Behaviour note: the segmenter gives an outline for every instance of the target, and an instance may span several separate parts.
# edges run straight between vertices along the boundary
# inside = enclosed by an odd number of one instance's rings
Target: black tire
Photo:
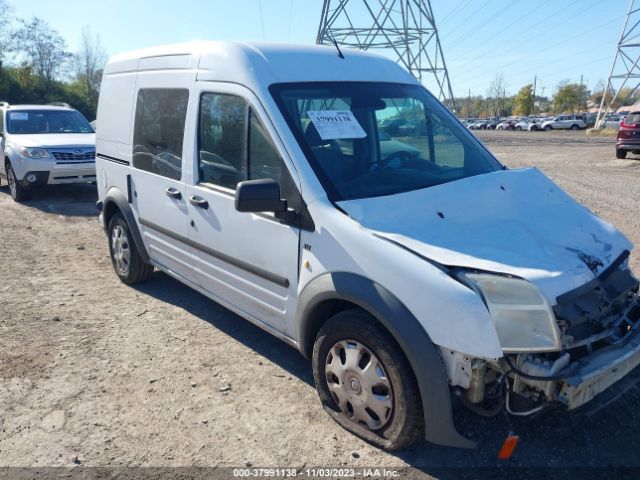
[[[413,371],[400,348],[387,331],[368,313],[360,309],[342,311],[329,319],[320,330],[314,345],[312,358],[314,379],[319,396],[326,411],[345,429],[376,446],[389,451],[401,449],[423,438],[424,428],[424,420],[421,399]],[[358,342],[371,352],[381,363],[391,390],[392,406],[390,415],[380,429],[372,430],[351,420],[346,412],[341,412],[328,386],[327,374],[325,368],[332,348],[339,342],[347,340]],[[353,397],[357,403],[359,393],[355,393]]]
[[[553,130],[553,127],[550,125],[546,125],[544,128],[545,131],[548,131]]]
[[[580,126],[576,124],[574,124],[571,126],[571,130],[579,130],[580,128]]]
[[[516,126],[515,129],[517,131],[522,131],[522,126]]]
[[[26,189],[18,182],[13,169],[10,162],[7,162],[6,166],[7,180],[9,187],[9,191],[11,196],[14,201],[20,203],[29,200],[31,197],[31,191]]]
[[[531,127],[531,131],[538,131],[540,130],[538,126],[536,125],[532,125]]]
[[[111,217],[107,231],[108,237],[110,256],[114,270],[122,282],[129,285],[145,281],[153,274],[154,267],[144,262],[133,240],[130,229],[122,214],[118,212]],[[124,235],[122,242],[126,244],[126,248],[129,253],[127,262],[123,262],[116,259],[116,255],[114,249],[118,248],[113,240],[113,236],[116,229]]]
[[[627,151],[622,149],[616,149],[616,158],[619,159],[625,159],[627,154]]]

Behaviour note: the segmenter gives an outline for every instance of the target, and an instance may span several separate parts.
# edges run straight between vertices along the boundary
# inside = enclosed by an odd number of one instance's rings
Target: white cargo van
[[[160,47],[115,56],[105,68],[98,109],[97,166],[100,217],[106,231],[115,272],[127,284],[146,280],[156,267],[296,347],[312,361],[315,381],[323,405],[340,425],[382,448],[398,449],[422,437],[439,444],[471,448],[475,443],[457,432],[452,413],[452,394],[475,413],[529,415],[554,404],[569,409],[597,405],[637,378],[640,353],[638,282],[627,267],[631,245],[621,233],[580,205],[536,169],[507,170],[426,89],[393,61],[363,52],[316,46],[260,45],[209,42]]]

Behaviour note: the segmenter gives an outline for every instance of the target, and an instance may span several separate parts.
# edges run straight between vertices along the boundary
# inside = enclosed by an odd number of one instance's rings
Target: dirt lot
[[[317,466],[410,467],[445,479],[456,476],[445,467],[497,466],[496,451],[510,429],[522,436],[515,456],[504,465],[516,467],[640,466],[636,452],[640,447],[640,391],[634,390],[604,413],[592,418],[572,418],[556,412],[532,421],[501,417],[486,421],[464,414],[461,429],[481,441],[479,450],[469,452],[437,447],[423,442],[404,452],[387,455],[342,430],[322,411],[313,386],[310,366],[296,351],[167,276],[157,272],[150,281],[134,289],[120,283],[111,269],[105,237],[96,220],[95,192],[92,186],[50,188],[37,193],[33,200],[22,205],[13,203],[5,185],[0,191],[0,466],[189,466]],[[620,227],[633,242],[640,245],[640,160],[615,160],[611,139],[585,137],[584,132],[480,132],[476,133],[501,160],[511,167],[536,166],[602,217]],[[640,258],[634,253],[631,265],[640,273]]]

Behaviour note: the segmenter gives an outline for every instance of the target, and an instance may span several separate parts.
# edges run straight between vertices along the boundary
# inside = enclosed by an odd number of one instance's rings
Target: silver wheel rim
[[[15,178],[14,173],[11,167],[9,167],[8,172],[7,178],[10,190],[10,192],[13,198],[15,198],[17,194],[16,182]]]
[[[338,342],[330,349],[325,362],[325,376],[328,388],[341,413],[351,421],[370,430],[378,430],[387,424],[392,416],[393,408],[393,394],[391,384],[379,359],[365,346],[354,340],[343,340]]]
[[[117,224],[112,228],[111,238],[112,254],[117,271],[125,276],[128,273],[131,253],[130,251],[128,238],[122,226]]]

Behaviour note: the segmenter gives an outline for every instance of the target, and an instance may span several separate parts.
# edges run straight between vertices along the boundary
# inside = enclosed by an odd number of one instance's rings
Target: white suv
[[[0,106],[0,150],[2,157],[0,164],[0,178],[7,178],[12,198],[18,202],[27,200],[33,188],[48,184],[58,184],[95,182],[95,134],[88,122],[79,112],[64,104],[38,105],[12,105],[2,102]]]
[[[564,129],[578,130],[586,128],[586,124],[581,116],[577,115],[560,115],[544,121],[540,125],[541,130]]]
[[[287,342],[311,359],[317,390],[327,412],[342,426],[380,447],[396,450],[422,437],[439,444],[462,447],[475,445],[454,427],[452,396],[479,415],[530,415],[554,405],[570,410],[585,405],[597,406],[605,394],[616,389],[640,363],[640,310],[637,281],[627,267],[631,243],[617,230],[577,203],[537,169],[507,170],[443,105],[406,71],[389,59],[359,51],[324,46],[258,45],[210,42],[154,48],[116,56],[105,67],[99,102],[97,142],[98,202],[115,272],[127,285],[146,280],[156,267]]]

